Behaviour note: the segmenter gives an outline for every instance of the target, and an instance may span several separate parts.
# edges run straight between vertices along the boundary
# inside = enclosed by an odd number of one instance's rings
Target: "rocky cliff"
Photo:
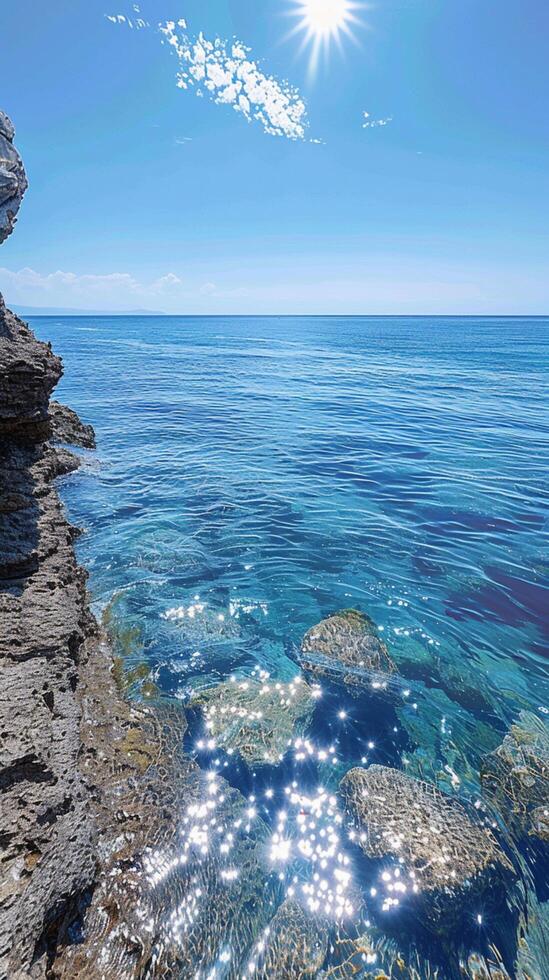
[[[0,762],[2,881],[0,896],[0,977],[31,976],[32,961],[40,958],[49,928],[70,900],[89,886],[94,874],[93,830],[85,818],[86,794],[78,768],[80,710],[77,697],[79,649],[94,625],[86,605],[85,574],[77,565],[72,545],[77,531],[66,521],[54,484],[54,478],[78,466],[77,457],[52,443],[55,437],[48,410],[50,394],[62,374],[61,363],[48,346],[37,341],[26,325],[4,308],[0,302]],[[0,242],[11,232],[26,184],[24,169],[13,143],[13,128],[5,115],[0,112]]]
[[[49,400],[62,374],[62,362],[22,321],[7,310],[0,295],[0,861],[0,980],[26,980],[30,978],[139,976],[155,937],[154,927],[142,941],[143,922],[125,926],[134,914],[138,890],[143,887],[137,848],[161,839],[156,806],[145,805],[145,794],[157,801],[176,751],[173,745],[166,759],[166,727],[151,710],[130,707],[116,685],[109,645],[89,611],[85,571],[77,565],[73,544],[79,532],[67,520],[56,489],[56,478],[78,468],[79,460],[65,444],[92,448],[95,435],[70,409]],[[0,243],[10,235],[27,182],[21,159],[13,146],[14,130],[8,118],[0,111]],[[169,806],[181,778],[188,792],[189,767],[182,766],[166,797],[161,828],[173,831],[174,815]],[[172,730],[182,733],[183,715]]]

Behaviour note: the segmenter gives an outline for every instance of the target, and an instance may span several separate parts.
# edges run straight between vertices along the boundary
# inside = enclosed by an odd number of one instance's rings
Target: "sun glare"
[[[350,3],[346,0],[306,0],[302,5],[303,17],[312,32],[322,34],[332,34],[344,26],[350,12]]]
[[[321,53],[327,54],[332,41],[341,47],[342,34],[353,39],[353,26],[360,25],[360,20],[356,13],[360,8],[364,8],[365,4],[356,0],[292,0],[293,9],[291,14],[299,20],[291,34],[304,33],[302,48],[310,47],[310,67],[311,73],[315,74]]]

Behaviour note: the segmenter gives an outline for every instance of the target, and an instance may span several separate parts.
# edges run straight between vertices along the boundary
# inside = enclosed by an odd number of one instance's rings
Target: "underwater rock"
[[[108,643],[102,641],[88,646],[80,677],[83,712],[81,770],[92,793],[88,818],[98,833],[97,866],[93,889],[82,901],[78,916],[63,922],[51,974],[58,980],[99,980],[104,977],[128,980],[149,975],[159,978],[206,976],[222,961],[227,980],[240,979],[251,948],[280,900],[280,881],[262,866],[267,830],[259,818],[250,827],[249,802],[215,773],[203,773],[182,751],[186,720],[183,710],[157,705],[152,709],[126,701],[118,691]],[[221,959],[230,948],[229,960]]]
[[[4,112],[0,110],[0,245],[4,242],[13,229],[23,196],[28,185],[24,167],[20,156],[13,144],[15,131],[11,121]]]
[[[385,644],[380,638],[376,626],[366,614],[353,609],[347,609],[334,614],[323,620],[305,634],[301,646],[301,664],[304,669],[316,676],[324,676],[351,688],[356,687],[383,690],[391,686],[391,676],[397,671]]]
[[[500,746],[484,758],[481,769],[481,781],[484,794],[499,810],[508,824],[520,832],[533,836],[543,841],[549,841],[549,732],[543,720],[530,712],[522,711],[519,716],[518,723],[513,725]]]
[[[251,950],[250,962],[255,964],[254,970],[249,972],[258,980],[302,980],[316,976],[324,962],[328,947],[329,931],[326,923],[307,913],[298,902],[287,899],[279,908],[255,948]]]
[[[217,746],[231,754],[235,751],[249,765],[267,765],[278,761],[287,751],[289,741],[297,734],[302,734],[308,725],[316,700],[314,690],[299,676],[289,683],[275,682],[265,672],[259,680],[236,678],[194,695],[189,707],[201,707],[203,714],[208,737],[214,739]]]
[[[531,893],[528,899],[527,911],[521,915],[518,933],[518,951],[515,965],[516,977],[520,980],[546,980],[549,972],[549,902],[539,903]]]
[[[396,708],[396,714],[403,728],[416,748],[403,756],[402,761],[407,775],[433,783],[442,790],[454,793],[460,789],[468,794],[480,794],[479,768],[483,756],[497,746],[500,735],[477,718],[455,705],[443,690],[432,688],[426,692],[425,700],[417,711],[409,700]]]
[[[454,926],[456,916],[467,909],[471,898],[477,898],[503,882],[503,872],[510,872],[512,868],[490,831],[472,821],[463,806],[431,785],[409,777],[395,769],[374,765],[367,769],[357,768],[350,770],[340,783],[340,791],[348,814],[357,830],[357,843],[368,857],[380,858],[392,855],[402,864],[402,877],[397,889],[386,901],[397,904],[405,893],[415,895],[424,922],[441,932]]]

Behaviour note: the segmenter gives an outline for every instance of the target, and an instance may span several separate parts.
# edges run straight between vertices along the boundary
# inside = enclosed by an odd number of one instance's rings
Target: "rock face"
[[[372,620],[365,613],[350,609],[338,612],[323,620],[305,634],[301,646],[301,662],[304,669],[316,676],[325,676],[350,688],[357,687],[363,688],[386,689],[391,686],[391,675],[395,674],[396,668]]]
[[[3,883],[0,895],[0,977],[41,976],[39,964],[47,945],[47,931],[92,883],[95,869],[94,829],[86,818],[88,795],[78,768],[80,708],[77,692],[79,651],[94,625],[87,607],[85,573],[77,566],[73,546],[75,531],[66,520],[54,486],[54,478],[77,467],[78,459],[66,450],[57,451],[46,439],[50,429],[48,406],[49,395],[61,374],[61,363],[46,345],[39,343],[25,325],[4,309],[0,313],[0,782],[2,797],[0,831],[3,855]]]
[[[467,911],[470,900],[495,890],[503,882],[503,872],[511,872],[511,866],[490,831],[471,820],[463,806],[431,785],[408,777],[400,771],[382,766],[374,765],[367,769],[357,768],[350,770],[339,785],[346,810],[356,829],[359,846],[369,858],[393,856],[399,863],[399,873],[394,881],[386,881],[392,886],[386,897],[387,902],[402,901],[404,895],[413,894],[425,923],[438,930],[452,929],[457,916]]]
[[[13,228],[23,195],[27,187],[27,180],[22,161],[13,144],[15,130],[9,118],[0,109],[0,245],[9,235]]]
[[[481,773],[483,793],[496,805],[507,823],[519,833],[523,833],[542,841],[549,842],[549,733],[542,719],[530,712],[523,711],[498,748],[484,758]]]
[[[0,977],[15,980],[45,975],[50,934],[92,885],[95,872],[95,828],[87,816],[89,795],[78,766],[80,747],[79,658],[84,639],[95,631],[86,600],[85,573],[77,565],[72,544],[77,531],[67,522],[54,486],[54,478],[76,468],[79,460],[66,450],[56,450],[47,440],[50,435],[49,398],[62,373],[61,362],[46,344],[40,343],[24,323],[7,310],[0,295],[0,793],[0,843],[2,851],[2,883],[0,887]],[[13,146],[13,126],[0,111],[0,243],[10,234],[27,184],[22,162]]]
[[[50,401],[49,410],[49,417],[54,441],[87,449],[96,449],[95,433],[92,426],[82,423],[77,414],[71,409],[54,401]]]

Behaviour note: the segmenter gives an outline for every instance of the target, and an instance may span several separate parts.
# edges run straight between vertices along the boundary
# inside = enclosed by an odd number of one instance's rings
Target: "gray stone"
[[[349,771],[339,785],[346,810],[356,830],[357,843],[369,858],[393,857],[399,863],[400,875],[396,888],[387,893],[387,900],[402,900],[403,894],[414,899],[420,917],[436,931],[449,931],[455,927],[456,918],[467,911],[469,901],[502,886],[512,867],[490,831],[479,823],[472,820],[463,805],[431,785],[409,777],[400,771],[375,764],[367,769],[356,768]]]
[[[347,687],[351,692],[354,688],[369,689],[380,692],[394,690],[396,668],[374,623],[365,613],[352,609],[346,609],[331,615],[309,630],[305,635],[301,645],[300,660],[302,668],[316,677],[326,677]]]
[[[52,400],[49,406],[49,417],[54,441],[89,449],[96,449],[95,435],[92,425],[84,424],[73,410]]]
[[[13,144],[15,132],[12,124],[8,117],[0,109],[0,245],[9,235],[13,229],[23,196],[28,185],[23,163]]]

